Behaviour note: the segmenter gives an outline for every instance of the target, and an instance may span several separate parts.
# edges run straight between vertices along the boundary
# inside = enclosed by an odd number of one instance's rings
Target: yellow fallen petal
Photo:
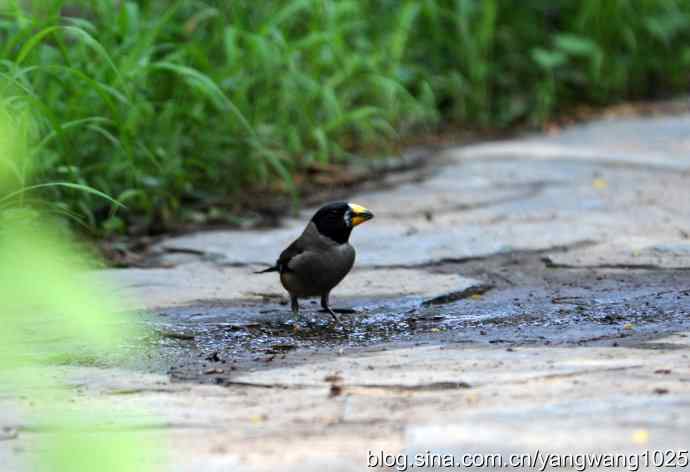
[[[473,393],[465,396],[465,399],[468,404],[475,404],[479,402],[479,396],[477,393]]]
[[[597,178],[593,180],[592,185],[595,189],[600,190],[606,189],[608,187],[608,183],[605,179],[601,178]]]
[[[266,418],[262,415],[256,415],[251,417],[250,418],[250,422],[254,424],[257,424],[262,423],[265,419]]]
[[[479,294],[472,294],[470,298],[474,300],[479,300],[481,299],[481,295]]]
[[[641,429],[639,430],[634,431],[631,438],[633,443],[639,445],[646,445],[649,441],[649,433],[647,430]]]

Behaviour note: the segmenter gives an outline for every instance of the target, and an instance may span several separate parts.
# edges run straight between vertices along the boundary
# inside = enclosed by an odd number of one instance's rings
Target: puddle
[[[542,345],[569,346],[596,343],[608,346],[635,345],[665,334],[690,329],[690,273],[686,271],[639,271],[547,269],[536,258],[524,257],[516,264],[513,256],[500,256],[495,259],[437,266],[436,271],[453,271],[475,277],[483,273],[487,283],[496,286],[491,290],[446,303],[430,305],[415,297],[390,300],[341,300],[339,304],[355,306],[356,314],[340,314],[341,324],[335,325],[328,314],[319,312],[317,303],[302,302],[302,314],[294,317],[287,306],[274,302],[208,302],[189,307],[164,310],[146,315],[146,322],[152,333],[150,341],[153,348],[142,365],[149,370],[168,371],[173,379],[224,384],[243,370],[272,368],[304,362],[323,356],[369,349],[389,349],[413,344],[438,343],[460,346],[470,342],[498,346]],[[506,272],[489,275],[502,268],[509,268],[512,274]]]
[[[193,306],[170,308],[140,315],[147,334],[144,339],[134,339],[112,355],[106,364],[159,373],[169,373],[173,379],[198,382],[226,383],[239,373],[251,369],[268,369],[308,362],[325,357],[374,349],[391,349],[421,344],[442,344],[459,349],[472,343],[508,349],[521,345],[574,346],[589,344],[650,348],[648,342],[674,332],[690,331],[690,271],[546,268],[539,253],[508,253],[480,259],[431,265],[421,269],[437,273],[455,273],[482,281],[484,289],[437,299],[433,305],[418,297],[392,299],[364,298],[346,300],[334,294],[336,308],[355,307],[355,314],[340,314],[341,324],[334,324],[329,314],[320,312],[317,301],[301,301],[301,315],[294,316],[287,305],[274,298],[261,301],[201,301]]]

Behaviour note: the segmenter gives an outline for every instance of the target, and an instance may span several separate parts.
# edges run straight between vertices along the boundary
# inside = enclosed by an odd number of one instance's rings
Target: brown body
[[[324,236],[320,235],[313,223],[309,223],[300,237],[284,251],[279,260],[288,259],[280,275],[281,283],[291,296],[300,298],[318,296],[327,297],[330,292],[349,272],[353,266],[355,259],[355,249],[348,243],[339,244]]]

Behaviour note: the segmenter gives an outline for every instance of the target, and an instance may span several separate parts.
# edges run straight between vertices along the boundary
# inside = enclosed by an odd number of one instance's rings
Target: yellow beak
[[[358,225],[373,218],[374,214],[366,208],[356,204],[350,203],[348,204],[352,212],[352,225],[353,227]]]

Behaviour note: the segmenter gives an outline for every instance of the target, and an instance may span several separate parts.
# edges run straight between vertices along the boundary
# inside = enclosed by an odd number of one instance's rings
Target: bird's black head
[[[354,227],[374,217],[372,212],[362,206],[351,203],[343,202],[335,202],[323,206],[316,212],[311,221],[314,223],[319,233],[341,244],[346,243],[349,239],[350,233]]]

